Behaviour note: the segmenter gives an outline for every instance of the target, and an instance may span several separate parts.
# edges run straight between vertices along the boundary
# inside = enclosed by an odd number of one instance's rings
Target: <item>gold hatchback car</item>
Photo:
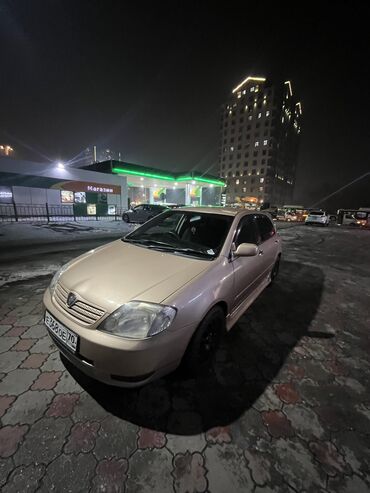
[[[139,386],[169,373],[183,363],[191,374],[198,372],[209,364],[223,334],[229,330],[278,273],[282,243],[268,214],[233,209],[208,207],[169,210],[155,217],[123,238],[88,252],[66,264],[54,276],[44,295],[45,323],[54,342],[67,359],[86,374],[107,384],[131,387]]]

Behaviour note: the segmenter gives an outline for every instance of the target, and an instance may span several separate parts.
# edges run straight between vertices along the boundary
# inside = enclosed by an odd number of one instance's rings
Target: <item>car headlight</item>
[[[99,330],[115,335],[127,338],[138,339],[143,339],[151,337],[165,330],[170,326],[176,315],[176,309],[172,307],[163,305],[138,301],[132,301],[123,305],[105,319],[99,328]]]
[[[53,294],[58,281],[61,276],[68,268],[73,262],[73,261],[74,260],[70,261],[61,267],[54,275],[49,286],[50,293]]]

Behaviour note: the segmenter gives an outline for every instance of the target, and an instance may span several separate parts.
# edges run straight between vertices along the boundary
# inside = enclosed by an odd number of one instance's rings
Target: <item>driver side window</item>
[[[245,243],[260,244],[260,239],[258,229],[257,229],[254,216],[249,215],[241,220],[235,244],[237,248],[241,243]]]

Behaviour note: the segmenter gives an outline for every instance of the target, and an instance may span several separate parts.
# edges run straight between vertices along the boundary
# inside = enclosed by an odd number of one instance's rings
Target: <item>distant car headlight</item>
[[[170,326],[176,315],[176,309],[172,307],[163,305],[138,301],[132,301],[123,305],[105,319],[103,323],[100,325],[99,330],[115,335],[127,338],[138,339],[143,339],[151,337],[165,330]]]

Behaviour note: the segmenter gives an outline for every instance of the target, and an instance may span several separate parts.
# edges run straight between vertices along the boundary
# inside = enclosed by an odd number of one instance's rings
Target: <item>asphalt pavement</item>
[[[370,232],[334,227],[322,228],[291,225],[281,231],[284,251],[280,274],[274,285],[266,290],[227,336],[210,371],[197,379],[191,379],[180,371],[140,389],[131,390],[112,388],[86,378],[61,359],[42,322],[42,295],[57,267],[77,255],[98,245],[103,239],[60,244],[53,250],[46,245],[37,247],[23,255],[11,254],[0,263],[0,277],[4,280],[0,292],[0,487],[2,492],[182,492],[234,493],[260,492],[368,493],[370,489],[370,338],[369,334],[370,320]]]

